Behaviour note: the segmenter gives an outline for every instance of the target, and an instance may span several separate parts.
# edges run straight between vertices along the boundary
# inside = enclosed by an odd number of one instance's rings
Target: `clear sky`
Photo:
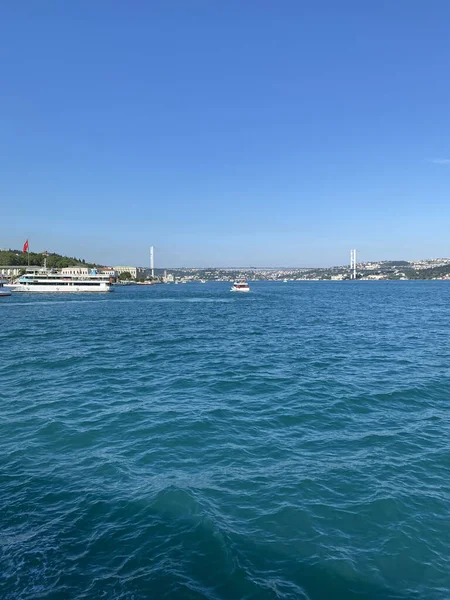
[[[157,266],[324,266],[349,262],[349,249],[356,246],[361,260],[450,256],[450,2],[446,0],[159,0],[107,0],[47,1],[3,2],[0,8],[0,248],[19,247],[28,236],[32,251],[45,249],[110,264],[148,264],[148,245],[154,244]]]

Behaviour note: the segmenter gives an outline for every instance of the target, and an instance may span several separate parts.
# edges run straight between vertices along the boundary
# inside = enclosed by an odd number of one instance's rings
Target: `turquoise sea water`
[[[110,294],[73,296],[18,294],[0,301],[0,598],[4,599],[276,599],[446,599],[450,598],[450,286],[448,282],[295,282],[254,284],[250,295],[230,294],[228,283],[121,288]]]

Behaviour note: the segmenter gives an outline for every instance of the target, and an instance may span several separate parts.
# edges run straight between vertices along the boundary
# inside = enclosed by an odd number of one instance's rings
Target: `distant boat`
[[[288,279],[284,279],[283,281],[284,283],[288,283]]]
[[[11,291],[7,288],[4,287],[4,284],[8,284],[8,281],[3,279],[0,279],[0,297],[4,297],[9,296],[11,295]]]
[[[239,279],[234,282],[232,288],[231,286],[231,291],[236,292],[250,292],[250,288],[247,282],[243,279]]]

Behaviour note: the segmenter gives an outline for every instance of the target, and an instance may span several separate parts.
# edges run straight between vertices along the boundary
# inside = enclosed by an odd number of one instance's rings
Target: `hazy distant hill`
[[[412,269],[407,271],[405,269],[405,275],[410,279],[432,279],[444,277],[448,277],[450,273],[450,265],[443,265],[441,266],[428,268],[417,270]]]

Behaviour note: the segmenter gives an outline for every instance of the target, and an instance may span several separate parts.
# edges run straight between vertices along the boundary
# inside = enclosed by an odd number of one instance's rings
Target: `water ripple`
[[[449,320],[448,285],[444,282],[315,283],[255,284],[250,295],[230,295],[227,284],[125,288],[100,298],[14,295],[2,302],[0,462],[0,597],[5,600],[114,598],[119,600],[153,598],[355,599],[447,600],[450,595],[450,540],[448,523],[450,501]]]

